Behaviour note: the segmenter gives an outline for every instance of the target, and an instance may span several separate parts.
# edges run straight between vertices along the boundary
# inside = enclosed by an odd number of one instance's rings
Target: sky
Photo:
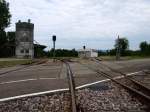
[[[56,48],[74,49],[72,48],[79,49],[85,45],[87,48],[100,49],[104,50],[113,48],[116,39],[119,34],[121,38],[122,37],[126,37],[129,41],[130,49],[134,50],[139,49],[139,43],[142,41],[146,41],[150,42],[150,0],[5,0],[9,2],[10,12],[12,14],[11,23],[10,27],[5,30],[10,31],[15,31],[15,23],[19,20],[28,22],[28,19],[31,19],[31,22],[35,24],[34,33],[34,39],[41,44],[48,46],[47,49],[49,49],[53,47],[52,40],[52,35],[57,35]]]

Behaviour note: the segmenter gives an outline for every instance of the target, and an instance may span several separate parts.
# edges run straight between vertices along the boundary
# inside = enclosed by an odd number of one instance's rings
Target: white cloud
[[[114,43],[114,37],[115,39],[118,33],[122,36],[127,36],[129,40],[132,44],[131,48],[136,49],[140,41],[145,40],[150,41],[150,38],[148,38],[150,29],[150,2],[147,0],[110,0],[62,0],[7,0],[10,4],[10,8],[12,15],[12,24],[10,28],[14,30],[15,24],[20,18],[23,21],[27,21],[28,18],[31,18],[33,23],[35,24],[35,39],[40,42],[47,45],[49,44],[50,38],[51,35],[56,34],[59,38],[58,45],[61,49],[62,47],[69,48],[80,47],[84,44],[90,45],[90,47],[98,48],[103,49],[108,48],[112,48]],[[76,42],[72,44],[71,42]]]

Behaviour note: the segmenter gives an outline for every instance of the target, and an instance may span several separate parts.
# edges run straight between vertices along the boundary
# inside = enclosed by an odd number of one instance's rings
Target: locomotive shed
[[[54,63],[53,64],[52,60],[49,60],[36,64],[29,66],[23,65],[25,66],[19,66],[7,68],[4,68],[0,70],[0,91],[1,95],[0,96],[0,100],[3,106],[3,102],[8,102],[12,100],[13,99],[20,99],[26,97],[33,97],[38,95],[45,94],[57,91],[66,91],[68,87],[69,89],[65,65],[58,61]],[[149,82],[149,77],[150,63],[150,59],[138,59],[140,60],[119,61],[118,62],[112,61],[101,61],[100,63],[107,66],[103,66],[99,67],[102,71],[110,74],[115,78],[119,78],[123,76],[118,73],[114,73],[114,72],[108,69],[108,67],[112,67],[111,68],[133,77],[138,80],[139,79],[144,77],[145,81],[147,87],[150,88],[150,87],[147,83]],[[81,62],[85,64],[85,63],[94,67],[97,68],[96,62],[92,62],[92,60],[87,60],[71,59],[73,60],[69,63],[73,73],[76,88],[81,88],[81,92],[82,88],[86,88],[97,89],[101,88],[108,89],[106,86],[100,83],[107,82],[109,79],[103,76],[99,76],[96,72],[77,62]],[[87,89],[87,92],[91,92],[89,91]],[[86,91],[83,90],[85,93]]]

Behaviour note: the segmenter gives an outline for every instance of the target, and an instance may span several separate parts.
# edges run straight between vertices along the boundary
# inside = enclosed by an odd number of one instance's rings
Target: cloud
[[[50,45],[50,39],[53,34],[56,34],[58,38],[58,48],[80,48],[85,44],[93,48],[104,49],[113,48],[114,40],[119,33],[122,36],[126,36],[132,44],[131,47],[133,49],[137,49],[139,42],[145,40],[150,41],[149,34],[150,28],[150,2],[147,0],[125,0],[127,1],[121,0],[64,0],[11,0],[7,0],[10,4],[10,10],[12,14],[12,22],[11,26],[8,30],[15,30],[15,23],[20,19],[23,21],[27,21],[28,18],[31,18],[33,23],[35,24],[35,39],[43,44]]]

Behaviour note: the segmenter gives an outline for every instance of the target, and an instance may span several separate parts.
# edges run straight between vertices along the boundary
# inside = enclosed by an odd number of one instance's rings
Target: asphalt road
[[[46,91],[59,89],[68,88],[68,82],[66,78],[66,71],[65,66],[58,62],[54,63],[50,61],[47,61],[49,62],[40,65],[36,65],[32,66],[26,68],[0,75],[0,99],[10,97],[21,95],[34,93],[38,92],[42,92]],[[136,72],[143,70],[150,70],[150,59],[142,59],[138,60],[122,61],[115,62],[117,61],[102,61],[101,63],[106,65],[123,72],[125,73],[129,73]],[[79,86],[97,81],[106,79],[105,77],[97,75],[96,73],[90,70],[86,67],[81,65],[78,63],[70,63],[74,74],[76,85],[77,86]],[[113,75],[115,76],[113,77],[120,75],[110,72],[106,67],[98,66],[91,62],[87,61],[87,63],[92,65],[96,67],[100,67],[102,71],[106,71]],[[0,74],[5,72],[19,68],[23,67],[21,66],[14,66],[16,67],[12,67],[0,69]]]

